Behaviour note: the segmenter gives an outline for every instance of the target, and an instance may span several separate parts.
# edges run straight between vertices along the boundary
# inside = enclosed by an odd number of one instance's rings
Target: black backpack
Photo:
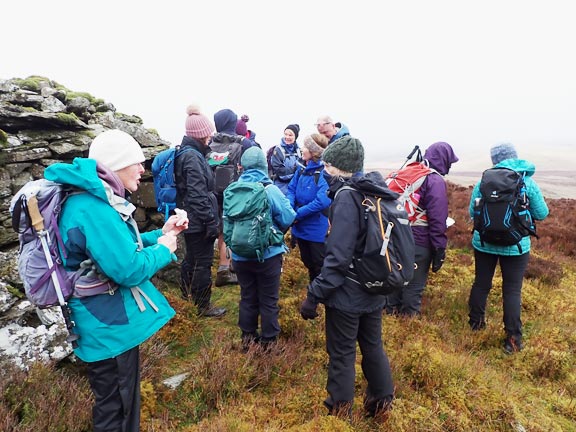
[[[242,141],[244,137],[240,135],[232,135],[220,133],[215,136],[210,144],[210,152],[206,155],[207,160],[213,171],[214,175],[214,192],[222,196],[225,189],[233,182],[237,180],[239,176],[238,165],[240,164],[242,153]]]
[[[357,276],[357,280],[366,292],[377,295],[388,295],[404,287],[411,281],[415,268],[415,245],[408,215],[403,205],[396,199],[387,199],[383,197],[370,195],[349,186],[342,186],[336,194],[346,189],[355,191],[363,195],[362,204],[364,211],[363,217],[366,224],[366,236],[362,252],[353,258],[353,267],[350,271]]]
[[[536,228],[529,210],[529,202],[526,192],[525,175],[508,168],[497,167],[484,170],[480,183],[480,190],[481,198],[477,198],[474,203],[474,230],[478,231],[482,244],[487,243],[504,246],[518,245],[518,250],[522,253],[520,242],[522,238],[533,234],[537,239]]]

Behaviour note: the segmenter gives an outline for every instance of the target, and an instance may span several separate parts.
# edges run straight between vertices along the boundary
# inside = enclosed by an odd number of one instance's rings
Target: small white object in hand
[[[184,210],[177,208],[173,211],[175,211],[175,213],[179,218],[179,219],[176,224],[176,226],[181,226],[187,219],[187,212]]]

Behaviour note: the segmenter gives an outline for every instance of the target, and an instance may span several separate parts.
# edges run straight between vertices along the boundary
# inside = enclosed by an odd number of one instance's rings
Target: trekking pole
[[[31,220],[31,224],[37,233],[40,239],[45,257],[50,269],[53,269],[54,263],[51,256],[47,238],[49,232],[45,230],[43,218],[39,210],[38,202],[36,196],[32,196],[28,201],[28,209]],[[78,335],[73,333],[74,323],[71,319],[69,308],[64,298],[58,276],[54,270],[51,270],[51,277],[54,284],[56,293],[69,335],[66,340],[75,348],[77,345]]]
[[[407,157],[406,159],[400,168],[401,169],[403,168],[414,155],[417,151],[418,153],[417,160],[419,163],[422,159],[421,153],[420,149],[418,145],[416,145]]]

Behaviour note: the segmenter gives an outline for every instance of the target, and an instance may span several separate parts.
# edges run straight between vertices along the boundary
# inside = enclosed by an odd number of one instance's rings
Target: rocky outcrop
[[[157,214],[150,171],[151,161],[156,154],[169,146],[168,142],[161,139],[155,131],[144,128],[139,117],[119,113],[112,104],[85,93],[74,92],[47,78],[35,76],[24,79],[0,80],[0,358],[8,358],[24,368],[35,360],[58,361],[71,353],[70,345],[64,341],[67,334],[58,308],[39,311],[28,302],[19,290],[22,286],[16,268],[18,237],[12,228],[9,207],[12,196],[28,181],[42,178],[44,168],[55,162],[71,162],[73,158],[86,156],[89,145],[93,138],[106,129],[120,129],[132,135],[142,147],[147,160],[145,164],[147,170],[142,179],[139,190],[131,198],[138,208],[135,217],[142,229],[146,230],[162,224],[162,216]]]

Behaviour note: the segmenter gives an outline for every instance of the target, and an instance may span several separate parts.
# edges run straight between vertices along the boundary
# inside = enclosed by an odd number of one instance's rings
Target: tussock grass
[[[415,318],[383,316],[383,340],[392,367],[396,397],[393,407],[386,418],[366,419],[362,410],[362,398],[365,387],[358,356],[355,402],[351,418],[327,416],[324,406],[327,357],[325,350],[323,306],[319,307],[320,317],[313,321],[302,320],[297,309],[305,295],[308,276],[298,257],[298,248],[286,256],[281,285],[280,317],[282,332],[277,346],[267,352],[255,346],[243,354],[237,326],[239,287],[231,286],[213,289],[214,302],[230,310],[221,320],[198,318],[192,305],[180,299],[178,287],[161,284],[178,315],[153,338],[142,346],[142,431],[345,431],[483,431],[576,432],[576,373],[574,362],[576,350],[576,264],[574,260],[576,243],[573,215],[574,200],[551,200],[551,217],[538,225],[541,240],[533,240],[533,248],[523,290],[524,351],[511,356],[503,354],[501,347],[503,336],[501,283],[497,272],[487,306],[487,328],[475,333],[468,329],[467,301],[474,274],[474,264],[468,219],[469,188],[450,185],[451,216],[457,224],[449,230],[450,245],[446,263],[440,272],[431,275],[424,294],[422,316]],[[39,366],[28,374],[17,371],[5,371],[0,382],[0,431],[40,430],[90,431],[90,394],[85,375],[74,369],[56,370]],[[174,391],[161,383],[165,378],[185,372],[190,374]],[[38,397],[42,392],[59,397]]]

